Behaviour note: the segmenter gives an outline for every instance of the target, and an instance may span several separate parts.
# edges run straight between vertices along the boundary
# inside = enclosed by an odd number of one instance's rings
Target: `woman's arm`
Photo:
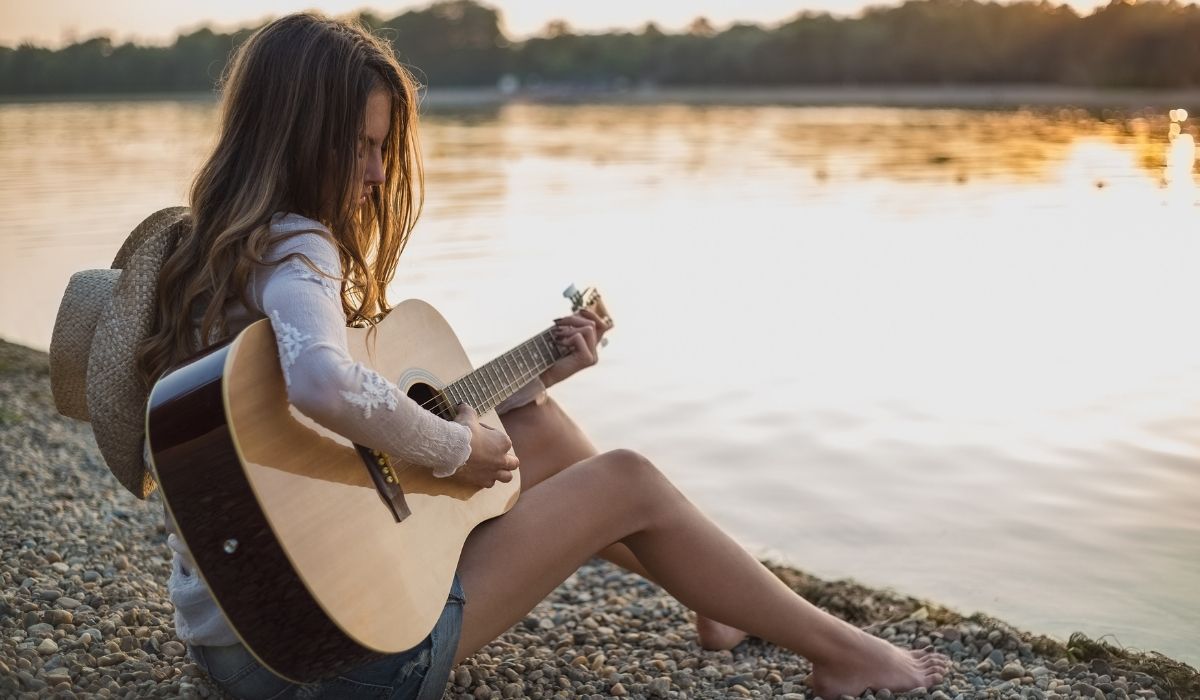
[[[276,266],[262,266],[256,270],[256,297],[273,325],[290,403],[317,422],[357,443],[432,469],[435,476],[448,476],[468,460],[471,450],[471,431],[468,426],[444,420],[422,408],[385,377],[352,359],[348,351],[345,318],[340,299],[340,262],[333,242],[318,232],[304,232],[271,245],[265,258],[269,261],[279,260],[292,253],[301,253],[325,274],[316,273],[297,257]]]

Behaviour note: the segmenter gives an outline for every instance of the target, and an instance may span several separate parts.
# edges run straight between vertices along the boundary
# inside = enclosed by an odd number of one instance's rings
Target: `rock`
[[[56,605],[57,605],[64,609],[69,610],[77,608],[81,605],[81,602],[71,597],[64,596],[56,599]]]
[[[659,677],[650,681],[647,686],[647,691],[650,695],[665,698],[670,694],[671,683],[669,678]]]
[[[52,609],[45,612],[45,618],[48,623],[53,625],[68,624],[73,624],[73,614],[67,610]]]
[[[123,652],[117,652],[102,656],[97,659],[97,665],[103,667],[119,664],[127,660],[128,656]]]
[[[58,652],[59,647],[52,639],[46,638],[41,641],[37,648],[38,653],[44,655],[49,655]]]
[[[628,695],[628,692],[619,681],[611,686],[610,690],[610,694],[616,697],[624,697]]]
[[[162,643],[159,650],[162,655],[167,658],[177,658],[185,655],[186,651],[186,647],[181,643],[173,640]]]
[[[1020,678],[1026,674],[1022,666],[1018,663],[1014,662],[1004,666],[1000,674],[1002,679],[1008,680]]]

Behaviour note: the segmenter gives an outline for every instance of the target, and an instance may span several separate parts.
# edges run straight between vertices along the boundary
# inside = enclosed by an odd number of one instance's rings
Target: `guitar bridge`
[[[388,457],[385,453],[365,447],[356,443],[355,447],[364,463],[382,500],[393,516],[396,523],[400,523],[411,514],[393,467]]]

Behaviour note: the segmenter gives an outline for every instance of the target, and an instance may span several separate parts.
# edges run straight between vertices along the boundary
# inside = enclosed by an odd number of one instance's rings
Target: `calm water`
[[[510,106],[430,113],[423,130],[428,185],[427,210],[401,265],[393,296],[424,298],[442,309],[480,363],[545,326],[565,309],[558,292],[569,282],[599,285],[618,323],[601,365],[554,390],[603,447],[631,446],[649,455],[705,510],[749,546],[825,577],[852,577],[1062,637],[1077,629],[1200,664],[1200,323],[1200,208],[1188,142],[1169,139],[1167,114],[1091,115],[1078,112],[709,106]],[[72,270],[107,265],[124,235],[150,210],[182,202],[190,177],[212,142],[215,112],[209,101],[0,104],[0,337],[46,349],[58,300]]]

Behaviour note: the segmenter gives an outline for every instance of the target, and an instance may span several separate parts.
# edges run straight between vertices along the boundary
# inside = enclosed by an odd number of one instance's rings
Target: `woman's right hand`
[[[513,443],[505,433],[479,422],[478,415],[474,408],[464,402],[457,406],[455,422],[468,426],[471,431],[471,452],[466,462],[455,471],[453,478],[478,487],[491,488],[497,481],[507,483],[513,479],[512,470],[518,468],[519,462],[515,456],[509,453]]]

